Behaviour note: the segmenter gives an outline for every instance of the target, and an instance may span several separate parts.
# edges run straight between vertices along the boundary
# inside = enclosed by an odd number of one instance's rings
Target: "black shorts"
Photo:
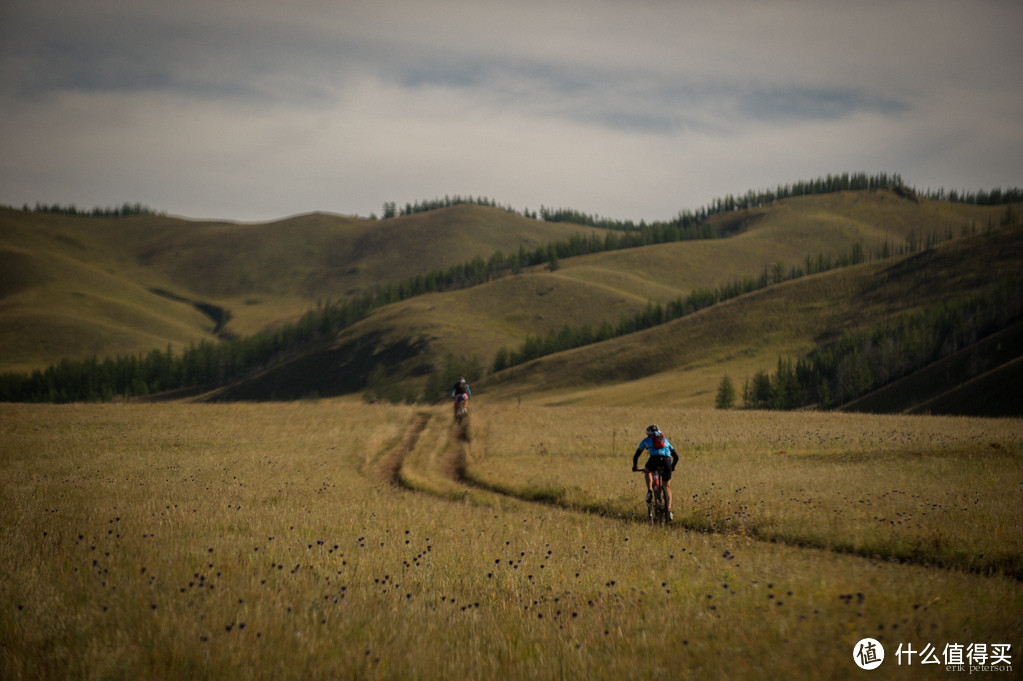
[[[648,471],[659,470],[662,479],[666,482],[670,481],[672,473],[672,458],[663,456],[650,456],[647,461],[644,468]]]

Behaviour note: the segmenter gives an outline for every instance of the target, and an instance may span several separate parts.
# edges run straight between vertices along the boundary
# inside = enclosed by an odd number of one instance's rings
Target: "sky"
[[[896,173],[916,189],[974,190],[1023,186],[1023,3],[1013,0],[755,0],[541,0],[174,0],[3,0],[0,9],[0,205],[71,204],[84,209],[138,202],[162,212],[191,218],[263,221],[314,211],[366,216],[382,214],[384,202],[409,203],[458,195],[484,197],[517,209],[569,208],[612,219],[659,220],[708,205],[717,198],[843,172]]]

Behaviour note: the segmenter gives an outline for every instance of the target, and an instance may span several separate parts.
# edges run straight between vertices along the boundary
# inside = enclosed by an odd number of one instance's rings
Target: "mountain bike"
[[[667,502],[667,491],[662,480],[660,471],[654,469],[651,473],[652,479],[651,483],[652,491],[651,499],[647,502],[648,510],[648,517],[651,523],[657,525],[666,525],[670,520]]]
[[[455,421],[459,423],[463,421],[468,415],[467,404],[468,406],[468,395],[464,394],[460,394],[455,397],[454,408],[454,415]]]

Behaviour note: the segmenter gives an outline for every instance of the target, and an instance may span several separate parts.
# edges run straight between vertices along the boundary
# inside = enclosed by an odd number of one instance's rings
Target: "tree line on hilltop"
[[[685,230],[702,223],[714,215],[757,207],[786,198],[842,191],[901,188],[908,194],[916,194],[906,188],[899,173],[881,173],[872,175],[865,173],[846,173],[781,185],[771,190],[749,191],[742,196],[726,195],[697,210],[682,210],[672,219],[653,222],[613,219],[570,208],[541,207],[537,212],[527,208],[521,211],[485,197],[446,196],[442,199],[421,200],[399,206],[395,201],[385,202],[383,208],[383,218],[392,218],[465,204],[498,208],[529,218],[552,222],[563,222],[625,232],[653,230]],[[965,196],[965,192],[961,194],[953,192],[956,197]],[[1001,197],[1004,193],[999,189],[997,196]]]
[[[137,216],[165,216],[166,212],[157,212],[151,208],[138,202],[132,203],[127,202],[118,207],[102,207],[98,206],[91,209],[79,209],[75,204],[43,204],[37,202],[32,209],[26,203],[21,210],[31,212],[63,215],[77,217],[98,217],[103,218]]]
[[[773,189],[751,190],[741,195],[726,195],[697,210],[682,210],[672,219],[652,222],[614,219],[569,208],[541,207],[539,211],[527,209],[520,211],[489,198],[477,197],[446,196],[442,199],[420,200],[400,207],[394,202],[384,203],[383,216],[389,218],[436,210],[462,204],[469,204],[497,208],[529,218],[552,222],[563,222],[619,231],[641,231],[651,228],[677,227],[687,228],[700,223],[715,215],[763,206],[782,199],[847,191],[890,189],[905,198],[916,200],[920,198],[978,205],[1001,205],[1023,202],[1023,189],[1015,188],[972,191],[962,190],[931,189],[921,192],[906,185],[900,174],[883,172],[872,174],[859,172],[837,174],[779,185]]]
[[[458,195],[426,200],[418,200],[412,203],[406,202],[403,206],[399,206],[396,202],[390,201],[383,204],[382,218],[387,219],[447,208],[459,205],[474,205],[497,208],[514,213],[518,213],[526,217],[537,218],[537,213],[524,209],[521,213],[509,205],[499,204],[496,200],[484,197],[462,196]],[[376,215],[370,215],[372,220]]]
[[[905,185],[900,174],[883,172],[872,174],[859,172],[837,174],[779,185],[773,189],[751,190],[739,196],[730,194],[713,200],[709,205],[696,210],[683,210],[670,220],[653,222],[613,219],[569,208],[541,207],[539,211],[526,208],[520,211],[508,204],[502,204],[492,198],[454,195],[399,204],[391,200],[383,204],[383,218],[394,218],[466,204],[497,208],[529,218],[553,222],[565,222],[622,231],[640,231],[652,226],[670,224],[685,227],[701,222],[713,215],[757,207],[786,198],[846,191],[891,189],[903,196],[978,205],[1001,205],[1023,202],[1023,188],[1014,188],[971,191],[940,188],[921,192]],[[120,206],[80,209],[74,204],[45,204],[38,201],[33,208],[24,203],[22,211],[84,217],[121,217],[143,215],[165,216],[167,211],[158,211],[138,202],[126,202]]]

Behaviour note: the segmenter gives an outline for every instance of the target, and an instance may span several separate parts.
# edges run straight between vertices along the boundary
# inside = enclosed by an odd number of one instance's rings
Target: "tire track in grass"
[[[468,447],[471,440],[471,434],[469,417],[465,416],[461,421],[457,421],[452,425],[451,436],[448,447],[442,462],[443,472],[452,481],[465,485],[467,482],[466,478],[468,455]]]
[[[452,424],[447,441],[441,456],[435,459],[432,473],[453,483],[465,490],[465,499],[469,500],[469,490],[520,503],[536,503],[566,511],[583,513],[620,521],[650,524],[645,514],[623,512],[598,503],[581,504],[546,494],[528,495],[514,489],[484,481],[472,475],[468,468],[469,451],[472,438],[468,422]],[[947,569],[984,576],[1003,576],[1023,582],[1023,568],[1017,560],[1006,563],[976,564],[924,553],[879,551],[877,546],[856,546],[838,543],[815,541],[800,537],[761,533],[754,528],[747,528],[744,533],[746,537],[758,542],[780,544],[802,549],[827,551],[832,553],[858,556],[866,560],[892,562],[942,569]],[[419,491],[427,490],[405,484],[401,476],[405,455],[414,448],[431,417],[429,413],[420,413],[401,442],[385,456],[380,468],[388,480],[401,486]],[[693,522],[678,518],[661,531],[675,530],[718,535],[735,534],[735,526],[715,527],[713,523]]]
[[[484,486],[474,484],[467,474],[467,465],[472,434],[469,419],[453,422],[449,428],[433,417],[438,415],[421,411],[409,426],[401,441],[384,455],[378,468],[381,479],[409,491],[423,493],[451,501],[467,502],[485,506],[504,506],[523,503],[516,495],[488,489]]]
[[[378,472],[384,480],[396,485],[401,485],[401,471],[406,453],[415,447],[419,439],[432,417],[429,412],[418,412],[400,441],[383,456],[378,466]]]
[[[676,516],[675,520],[656,529],[660,531],[684,531],[708,535],[741,536],[756,542],[781,545],[807,550],[824,551],[841,555],[850,555],[874,562],[896,563],[936,569],[950,570],[987,577],[1003,577],[1023,582],[1023,560],[1016,556],[977,563],[969,556],[944,556],[932,554],[912,548],[905,552],[886,550],[882,547],[869,545],[859,546],[839,541],[831,542],[791,535],[764,533],[755,528],[742,528],[726,523],[719,527],[715,521],[703,522]],[[535,503],[567,511],[645,525],[651,524],[645,512],[624,512],[599,503],[576,503],[543,490],[531,494],[478,479],[464,469],[457,481],[462,485],[522,502]]]

